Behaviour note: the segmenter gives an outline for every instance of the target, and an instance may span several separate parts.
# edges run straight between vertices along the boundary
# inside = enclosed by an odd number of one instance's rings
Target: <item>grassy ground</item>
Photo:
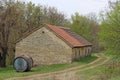
[[[32,70],[28,72],[17,72],[12,68],[14,67],[10,66],[5,68],[0,68],[0,79],[11,78],[11,77],[24,76],[35,74],[49,72],[61,70],[72,67],[80,65],[83,65],[88,64],[88,63],[93,61],[97,59],[98,58],[94,55],[91,56],[84,59],[82,59],[78,61],[76,61],[71,64],[58,64],[47,66],[36,67],[32,68]]]
[[[104,66],[106,65],[101,65],[101,66],[91,69],[90,69],[76,73],[77,76],[81,76],[81,79],[84,80],[120,80],[120,75],[119,77],[120,72],[120,68],[111,69],[111,68]],[[102,60],[103,62],[105,58],[103,58],[98,62],[94,64],[99,64]],[[103,57],[108,56],[111,58],[113,57],[109,55],[106,55]],[[108,62],[109,63],[111,60]],[[89,67],[88,65],[87,67]]]
[[[105,72],[105,67],[101,66],[98,67],[93,69],[91,69],[87,70],[76,74],[80,76],[81,76],[82,80],[120,80],[120,77],[118,73],[118,70],[114,71],[115,72],[108,73],[108,71]]]
[[[115,77],[109,80],[120,80],[120,76],[116,76],[118,77]]]
[[[92,80],[94,77],[94,80],[97,75],[98,75],[97,72],[99,69],[100,68],[93,68],[95,69],[90,69],[76,74],[79,75],[80,75],[83,80]]]
[[[99,74],[103,68],[101,66],[91,69],[89,69],[84,71],[78,72],[76,74],[77,76],[81,76],[81,79],[84,80],[97,80],[99,79],[95,79],[101,74]],[[104,55],[100,60],[93,64],[86,66],[84,67],[88,67],[92,65],[96,65],[99,64],[105,60],[106,58]],[[100,53],[100,55],[101,55],[101,54]]]

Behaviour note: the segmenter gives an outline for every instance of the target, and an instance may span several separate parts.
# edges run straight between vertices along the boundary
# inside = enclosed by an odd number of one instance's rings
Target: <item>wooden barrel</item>
[[[23,56],[16,57],[14,60],[14,64],[13,62],[14,69],[18,72],[23,72],[31,70],[31,69],[33,65],[33,61],[32,57],[25,55],[21,55]]]

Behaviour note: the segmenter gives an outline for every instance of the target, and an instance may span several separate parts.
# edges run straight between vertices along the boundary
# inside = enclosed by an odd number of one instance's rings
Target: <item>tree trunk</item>
[[[3,48],[3,50],[2,48],[3,52],[0,56],[0,67],[6,67],[6,60],[7,52],[7,48]]]
[[[1,59],[0,63],[0,67],[6,67],[6,63],[5,65],[6,61],[6,55],[4,54],[2,55],[0,61]]]

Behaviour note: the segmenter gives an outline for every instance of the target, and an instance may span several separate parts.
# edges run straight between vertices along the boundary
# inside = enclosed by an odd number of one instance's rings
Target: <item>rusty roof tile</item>
[[[63,28],[61,28],[56,26],[50,25],[47,24],[47,27],[54,32],[61,38],[63,39],[67,42],[73,47],[77,47],[88,46],[93,45],[90,43],[82,37],[78,35],[74,32],[69,29],[65,28],[67,29]]]

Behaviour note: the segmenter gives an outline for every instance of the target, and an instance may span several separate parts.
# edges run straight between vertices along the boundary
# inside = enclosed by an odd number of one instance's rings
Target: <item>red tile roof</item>
[[[84,41],[81,41],[76,38],[68,33],[68,32],[61,28],[56,26],[50,25],[47,24],[47,27],[54,32],[61,38],[68,43],[73,47],[78,47],[87,46],[91,44],[85,44]],[[78,37],[78,36],[77,35],[77,37]],[[80,36],[79,35],[79,37],[80,37]],[[82,39],[83,39],[83,38],[82,37]],[[84,40],[85,40],[85,39],[84,38]]]
[[[16,40],[15,44],[16,43],[20,41],[28,36],[37,30],[43,27],[45,27],[51,30],[52,31],[59,37],[67,43],[72,47],[81,47],[85,46],[89,46],[93,45],[82,37],[71,30],[69,29],[63,28],[56,26],[46,24],[44,25],[43,25],[39,27],[34,29],[30,32],[25,33],[24,36],[23,36],[17,40]]]

